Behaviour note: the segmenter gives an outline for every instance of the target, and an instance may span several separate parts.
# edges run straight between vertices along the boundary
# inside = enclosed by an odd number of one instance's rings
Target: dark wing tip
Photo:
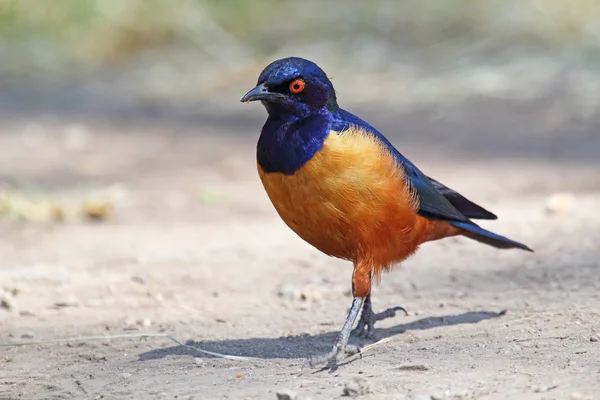
[[[436,189],[463,215],[470,219],[491,220],[497,220],[498,218],[496,215],[480,206],[467,199],[459,193],[447,187],[441,183],[429,177],[428,178]]]

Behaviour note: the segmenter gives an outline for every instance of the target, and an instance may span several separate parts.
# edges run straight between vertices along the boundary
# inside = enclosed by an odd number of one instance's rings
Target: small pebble
[[[284,389],[284,390],[277,392],[276,395],[278,400],[298,400],[298,396],[296,392],[292,391],[293,390]]]
[[[419,364],[415,365],[406,365],[398,367],[399,370],[406,371],[425,371],[429,370],[429,367],[426,365],[422,364]]]
[[[416,395],[415,397],[414,395],[414,400],[431,400],[432,398],[432,396],[428,395]],[[439,397],[435,399],[437,400],[440,399]],[[435,396],[434,394],[433,396]]]
[[[201,359],[203,358],[196,357],[195,359],[194,357],[194,362],[197,367],[203,367],[205,364],[205,360]]]
[[[363,378],[355,378],[344,386],[342,396],[355,397],[361,396],[366,394],[371,393],[371,388],[368,382]]]
[[[34,334],[29,332],[27,333],[25,333],[20,336],[22,340],[23,339],[32,339],[34,338]]]
[[[22,317],[31,317],[35,316],[35,314],[29,311],[23,310],[25,311],[20,311],[19,314]]]
[[[74,296],[70,296],[65,299],[54,303],[54,308],[79,307],[80,305],[80,301],[76,298]]]
[[[11,311],[15,311],[17,308],[17,303],[13,294],[8,291],[7,291],[0,289],[0,309],[2,308]]]
[[[122,372],[121,377],[127,379],[132,377],[132,374],[130,373],[123,373]]]
[[[558,387],[557,385],[549,386],[544,385],[542,386],[538,386],[534,387],[534,392],[538,393],[542,393],[547,392],[554,389]]]
[[[295,285],[291,284],[285,284],[280,286],[277,293],[279,297],[281,297],[285,298],[289,300],[296,300],[300,299],[302,294],[300,288]]]
[[[138,324],[143,326],[144,327],[150,327],[152,324],[151,320],[150,320],[146,318],[138,322]]]
[[[596,342],[600,341],[600,339],[599,335],[596,334],[590,337],[590,342]]]

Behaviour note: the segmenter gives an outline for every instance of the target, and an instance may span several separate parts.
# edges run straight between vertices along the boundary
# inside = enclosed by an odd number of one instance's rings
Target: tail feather
[[[456,227],[464,230],[469,233],[464,237],[501,249],[517,248],[528,251],[533,252],[532,249],[525,245],[489,231],[471,222],[450,221],[450,224]]]

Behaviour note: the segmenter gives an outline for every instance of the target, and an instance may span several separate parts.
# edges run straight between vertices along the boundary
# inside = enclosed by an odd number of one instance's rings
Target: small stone
[[[356,397],[364,395],[371,393],[371,388],[367,380],[363,378],[355,378],[344,386],[342,395],[350,397]]]
[[[298,398],[297,393],[291,390],[285,389],[281,391],[278,391],[276,394],[278,400],[298,400]]]
[[[120,376],[123,378],[128,379],[132,377],[132,374],[130,373],[122,373]]]
[[[78,299],[73,296],[69,296],[65,299],[54,303],[54,308],[58,308],[57,309],[61,308],[72,307],[79,307],[81,303]]]
[[[416,395],[415,397],[414,395],[414,400],[431,400],[431,396],[429,395]]]
[[[138,276],[132,276],[131,280],[135,283],[140,284],[144,284],[145,282],[145,281],[142,277]]]
[[[600,339],[599,335],[595,334],[590,337],[590,342],[599,342],[600,340]]]
[[[421,364],[418,364],[414,365],[406,365],[398,367],[399,370],[406,371],[425,371],[429,370],[429,367],[427,365]]]
[[[194,357],[194,362],[197,367],[203,367],[205,364],[205,360],[201,359],[203,358],[196,357],[195,359]]]
[[[23,339],[32,339],[34,338],[34,334],[29,332],[27,333],[25,333],[20,336],[22,340]]]
[[[29,311],[25,310],[24,311],[20,311],[19,314],[22,317],[34,317],[35,315],[35,314]]]
[[[150,320],[146,318],[142,320],[141,320],[139,324],[143,326],[144,327],[150,327],[152,324],[151,320]]]
[[[279,297],[281,297],[285,298],[289,300],[297,300],[301,298],[302,294],[300,288],[295,285],[291,284],[285,284],[280,286],[277,293]]]
[[[16,311],[17,309],[17,303],[13,294],[10,292],[6,290],[0,289],[0,309],[5,309],[11,311]]]

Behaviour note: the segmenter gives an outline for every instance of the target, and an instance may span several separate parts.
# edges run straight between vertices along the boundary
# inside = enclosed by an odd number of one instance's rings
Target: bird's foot
[[[306,360],[305,364],[312,368],[322,364],[326,364],[324,369],[329,369],[333,372],[337,367],[339,362],[347,355],[351,355],[355,354],[360,353],[360,347],[352,344],[348,344],[344,345],[340,341],[336,341],[331,351],[327,353],[313,356]]]
[[[373,340],[374,336],[374,330],[375,322],[390,318],[395,317],[397,311],[402,311],[408,316],[407,311],[403,307],[399,306],[391,308],[379,313],[374,313],[371,306],[370,301],[364,304],[361,317],[355,329],[351,330],[351,336],[359,337],[363,337],[369,340]]]
[[[365,301],[363,298],[355,297],[354,296],[352,304],[345,322],[330,352],[322,355],[317,355],[306,360],[305,364],[307,364],[311,367],[314,367],[320,364],[326,363],[325,369],[329,369],[333,371],[337,369],[337,365],[344,357],[346,353],[355,354],[360,351],[358,347],[348,344],[351,329]]]

